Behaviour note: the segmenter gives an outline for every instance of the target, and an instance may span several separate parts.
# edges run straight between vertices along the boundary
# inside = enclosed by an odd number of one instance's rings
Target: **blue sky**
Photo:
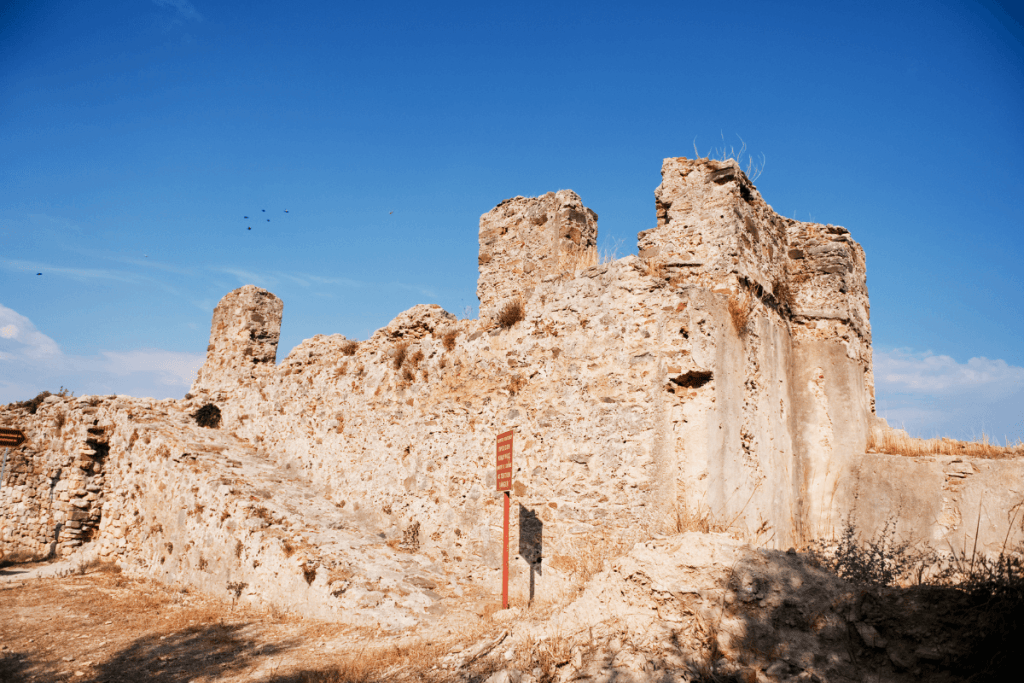
[[[636,253],[636,232],[655,226],[653,195],[663,158],[744,142],[766,165],[756,185],[775,210],[787,216],[847,226],[867,250],[880,415],[918,435],[1024,437],[1024,279],[1021,275],[1024,162],[1024,18],[1010,5],[971,2],[797,3],[355,3],[140,0],[82,3],[7,0],[0,10],[0,402],[29,398],[42,389],[178,397],[186,392],[207,344],[212,308],[225,293],[248,282],[268,288],[286,302],[279,359],[303,339],[318,333],[364,338],[416,303],[437,303],[459,315],[475,304],[478,217],[506,197],[572,188],[599,214],[600,248]]]

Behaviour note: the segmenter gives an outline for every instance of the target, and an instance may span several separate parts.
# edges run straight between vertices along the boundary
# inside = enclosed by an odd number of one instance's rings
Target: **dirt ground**
[[[437,643],[303,619],[274,612],[244,608],[145,579],[129,578],[109,567],[63,578],[17,578],[21,575],[32,576],[33,565],[17,565],[0,570],[0,682],[42,681],[96,683],[185,683],[264,681],[268,683],[338,683],[376,678],[390,667],[389,679],[451,679],[440,659],[459,640],[474,640],[496,626],[473,622],[472,615],[457,615],[434,628]],[[447,625],[464,624],[465,630]]]

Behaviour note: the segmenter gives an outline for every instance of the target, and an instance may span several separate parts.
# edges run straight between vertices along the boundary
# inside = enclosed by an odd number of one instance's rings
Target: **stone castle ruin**
[[[364,342],[317,334],[276,363],[283,302],[250,284],[227,294],[215,309],[207,358],[189,394],[179,402],[120,397],[46,398],[36,408],[0,411],[0,423],[23,430],[29,440],[11,453],[0,487],[0,540],[3,550],[63,555],[84,547],[143,573],[222,594],[230,584],[246,599],[281,605],[312,616],[399,628],[443,613],[449,595],[492,601],[501,554],[501,500],[495,489],[495,435],[514,428],[513,594],[543,595],[564,585],[581,548],[679,531],[681,521],[698,515],[759,545],[783,550],[836,534],[851,517],[870,532],[894,514],[905,537],[964,545],[977,520],[979,547],[999,551],[1024,473],[1021,461],[945,457],[913,458],[865,452],[870,433],[885,426],[875,413],[865,252],[842,227],[796,221],[777,215],[734,161],[666,159],[656,197],[657,225],[638,235],[639,255],[599,264],[596,254],[598,216],[571,190],[506,200],[480,218],[478,320],[459,320],[436,305],[415,305]],[[209,403],[221,411],[220,427],[199,427],[192,415]],[[508,327],[497,323],[502,306],[522,300],[525,317]]]

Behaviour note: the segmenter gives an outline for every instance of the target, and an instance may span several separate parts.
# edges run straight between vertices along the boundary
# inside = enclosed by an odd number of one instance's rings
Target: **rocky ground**
[[[631,681],[939,681],[1000,680],[1023,633],[1020,616],[994,601],[945,588],[858,588],[818,568],[806,554],[757,550],[721,534],[686,533],[655,538],[614,560],[563,601],[478,614],[471,599],[463,610],[454,605],[434,623],[399,632],[345,626],[242,607],[143,578],[130,578],[112,565],[13,565],[0,570],[0,681],[258,681],[262,682],[475,681],[537,683],[552,681],[626,682]]]

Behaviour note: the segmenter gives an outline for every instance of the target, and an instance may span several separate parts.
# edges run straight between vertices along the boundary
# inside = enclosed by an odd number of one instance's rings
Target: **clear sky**
[[[416,303],[437,303],[456,314],[475,308],[478,217],[507,197],[572,188],[599,214],[600,249],[636,253],[636,232],[655,226],[654,192],[662,159],[744,142],[766,166],[756,185],[775,210],[786,216],[847,226],[867,252],[880,415],[918,435],[1024,437],[1024,45],[1020,9],[991,2],[770,3],[648,2],[530,3],[117,1],[69,2],[0,1],[0,402],[28,399],[41,390],[181,397],[204,356],[213,307],[225,293],[248,282],[269,289],[285,301],[279,361],[300,341],[321,332],[362,339]]]

